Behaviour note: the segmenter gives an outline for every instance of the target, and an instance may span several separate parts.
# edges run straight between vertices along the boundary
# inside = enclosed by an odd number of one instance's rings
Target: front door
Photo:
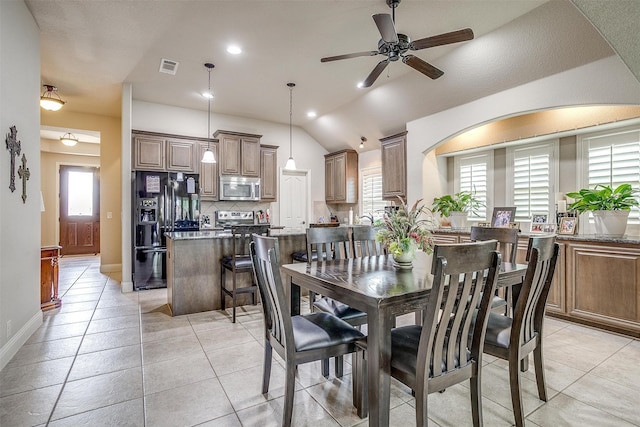
[[[292,171],[282,170],[280,177],[280,188],[281,192],[280,201],[280,222],[282,226],[292,231],[304,232],[307,227],[308,209],[308,178],[307,171]]]
[[[94,167],[60,166],[60,237],[61,255],[92,254],[97,254],[100,249],[99,169]]]

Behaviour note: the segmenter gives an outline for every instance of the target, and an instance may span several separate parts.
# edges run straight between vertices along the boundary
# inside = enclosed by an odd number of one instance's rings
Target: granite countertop
[[[218,239],[229,238],[233,235],[228,231],[218,230],[202,230],[198,231],[168,232],[164,233],[168,239],[177,240],[188,240],[211,239]],[[275,227],[270,230],[270,236],[304,235],[304,232],[298,232],[288,231],[279,227]]]
[[[626,234],[622,237],[618,238],[610,237],[600,237],[593,234],[587,234],[569,235],[557,234],[556,237],[558,241],[582,241],[608,243],[629,244],[640,244],[640,236]],[[434,234],[470,234],[470,228],[461,229],[441,228],[430,230]],[[544,234],[533,233],[522,231],[518,234],[522,237],[539,236]]]

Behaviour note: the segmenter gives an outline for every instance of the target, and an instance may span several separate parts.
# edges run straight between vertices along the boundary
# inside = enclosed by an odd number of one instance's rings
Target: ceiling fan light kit
[[[41,96],[40,102],[40,106],[46,110],[51,111],[57,111],[63,107],[65,103],[60,97],[57,91],[57,87],[52,85],[46,84],[42,86],[46,89]]]
[[[203,159],[202,157],[201,163],[217,163],[213,152],[210,147],[211,132],[210,131],[211,109],[211,98],[214,96],[208,96],[207,99],[208,103],[207,126],[207,148],[203,154]],[[204,65],[208,72],[208,94],[211,95],[212,94],[211,87],[211,72],[215,65],[211,63],[205,63]]]
[[[474,35],[472,30],[468,28],[412,41],[408,36],[397,32],[395,28],[395,9],[399,4],[401,0],[386,0],[387,5],[392,9],[392,15],[386,14],[377,14],[371,15],[382,38],[378,41],[378,50],[367,51],[321,58],[321,62],[327,62],[366,56],[385,55],[387,58],[379,62],[363,82],[357,87],[370,87],[390,63],[401,59],[403,63],[432,79],[436,79],[442,76],[444,72],[431,64],[412,54],[407,54],[408,51],[414,51],[432,47],[456,43],[473,39]]]

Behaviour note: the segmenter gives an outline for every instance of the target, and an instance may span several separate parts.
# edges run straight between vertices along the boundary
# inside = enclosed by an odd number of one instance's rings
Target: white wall
[[[435,172],[431,168],[442,167],[441,163],[425,155],[440,143],[458,134],[485,123],[519,114],[566,106],[609,104],[623,104],[636,105],[640,103],[640,84],[616,55],[514,88],[407,123],[408,138],[407,149],[408,199],[413,200],[422,197],[430,201],[434,196],[443,194],[446,188],[446,170]]]
[[[0,129],[4,139],[12,126],[17,126],[17,139],[21,141],[21,154],[16,159],[16,190],[12,193],[9,188],[10,155],[3,146],[0,173],[0,370],[5,365],[43,321],[40,309],[40,150],[40,113],[39,109],[40,83],[40,60],[39,31],[31,15],[23,1],[0,1],[0,35],[2,59],[0,63]],[[21,198],[22,183],[17,174],[17,168],[24,153],[31,176],[27,183],[27,198],[24,204]],[[7,326],[10,321],[11,327],[10,335]]]

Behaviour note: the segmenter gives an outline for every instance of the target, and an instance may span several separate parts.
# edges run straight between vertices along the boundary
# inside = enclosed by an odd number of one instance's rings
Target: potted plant
[[[422,199],[417,200],[410,209],[401,197],[398,197],[400,201],[399,208],[395,211],[386,213],[383,220],[379,221],[377,225],[376,240],[384,245],[392,255],[394,259],[396,268],[403,269],[411,269],[416,250],[420,249],[430,254],[433,246],[430,230],[432,223],[428,210],[420,203]]]
[[[432,208],[442,216],[450,219],[452,229],[462,229],[466,227],[466,223],[469,212],[477,214],[477,209],[485,205],[483,202],[475,197],[475,194],[467,191],[463,191],[450,195],[446,195],[434,199]]]
[[[622,237],[625,232],[628,216],[632,207],[639,206],[639,202],[636,196],[638,190],[632,188],[631,184],[622,184],[614,189],[610,186],[598,184],[592,189],[587,188],[579,190],[578,192],[568,192],[566,196],[575,199],[568,208],[581,214],[587,212],[592,212],[594,216],[596,235],[604,237]]]

